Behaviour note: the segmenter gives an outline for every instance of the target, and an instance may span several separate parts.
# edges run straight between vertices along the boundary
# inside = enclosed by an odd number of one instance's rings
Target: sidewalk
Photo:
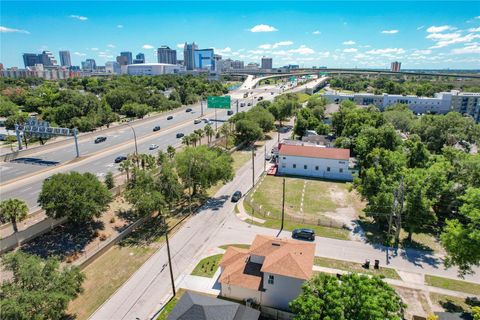
[[[249,221],[253,221],[261,224],[265,223],[266,220],[254,217],[248,214],[245,210],[243,203],[245,198],[243,196],[237,203],[237,208],[239,212],[239,213],[236,214],[238,218],[244,221],[248,222]]]

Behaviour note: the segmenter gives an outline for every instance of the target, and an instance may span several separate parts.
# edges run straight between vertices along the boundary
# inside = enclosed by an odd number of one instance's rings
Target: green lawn
[[[309,94],[303,93],[297,93],[297,97],[299,98],[299,102],[302,103],[306,102],[311,96]]]
[[[373,261],[371,261],[370,269],[366,269],[362,267],[362,264],[353,262],[346,261],[327,258],[321,257],[315,257],[314,262],[315,265],[334,269],[338,269],[350,272],[354,272],[372,275],[384,276],[384,277],[388,278],[402,280],[398,274],[394,269],[382,267],[378,270],[373,269]]]
[[[181,298],[184,292],[185,292],[184,289],[179,289],[174,297],[167,303],[162,311],[158,316],[156,319],[157,320],[167,320],[169,314],[175,307],[177,303]]]
[[[248,244],[226,244],[228,245],[223,245],[218,248],[220,248],[225,250],[229,247],[231,246],[239,248],[246,249],[250,248],[250,245]]]
[[[478,295],[480,296],[480,284],[477,284],[470,282],[440,277],[429,275],[425,275],[425,281],[428,285],[445,289]]]
[[[192,272],[191,275],[206,277],[210,278],[214,275],[218,268],[218,264],[221,259],[223,255],[224,254],[218,254],[203,259],[200,261]]]
[[[433,304],[442,307],[445,311],[450,312],[471,312],[473,306],[478,305],[478,303],[476,304],[471,300],[435,293],[430,293],[430,299]]]

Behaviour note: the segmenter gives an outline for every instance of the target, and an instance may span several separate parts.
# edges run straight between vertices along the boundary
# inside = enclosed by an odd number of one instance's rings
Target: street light
[[[127,126],[129,126],[132,130],[134,137],[135,149],[135,153],[138,157],[138,149],[137,142],[136,133],[133,127],[134,126],[132,126],[128,123],[127,122]]]

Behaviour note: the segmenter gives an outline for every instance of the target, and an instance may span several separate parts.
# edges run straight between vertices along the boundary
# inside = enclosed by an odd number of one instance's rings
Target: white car
[[[158,148],[159,146],[155,144],[151,144],[149,147],[149,150],[153,150]]]

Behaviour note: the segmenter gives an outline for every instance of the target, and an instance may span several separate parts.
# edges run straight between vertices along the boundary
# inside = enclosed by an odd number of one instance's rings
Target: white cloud
[[[149,44],[146,44],[141,47],[144,49],[152,49],[155,47]]]
[[[262,54],[266,51],[262,50],[250,50],[247,52],[254,54]]]
[[[77,15],[71,15],[68,17],[82,21],[84,21],[88,20],[88,17]]]
[[[212,48],[216,54],[228,54],[232,52],[232,49],[229,47],[224,47],[226,48],[221,49],[223,48]]]
[[[344,40],[343,45],[352,45],[356,44],[356,42],[351,40],[347,40],[349,41],[345,41]]]
[[[416,55],[420,55],[431,54],[432,52],[432,50],[427,49],[425,50],[415,50],[413,54]]]
[[[98,48],[90,48],[91,51],[97,51],[100,49]]]
[[[378,49],[372,50],[365,52],[368,54],[380,55],[391,54],[401,54],[405,53],[405,50],[402,48],[386,48],[384,49]]]
[[[271,32],[278,31],[275,27],[268,25],[262,24],[258,24],[260,25],[256,25],[249,30],[251,32]]]
[[[273,46],[270,44],[263,44],[258,47],[258,48],[267,50],[271,48]]]
[[[118,24],[117,27],[118,28],[122,28],[125,27],[121,24]]]
[[[424,28],[424,26],[423,25],[418,27],[415,29],[420,30]]]
[[[356,48],[347,48],[349,49],[344,49],[343,52],[346,53],[353,53],[358,51],[358,49]]]
[[[314,54],[315,52],[314,50],[304,45],[301,45],[300,47],[296,49],[292,49],[287,52],[292,53],[297,53],[301,55],[307,55]]]
[[[459,33],[431,33],[426,37],[427,39],[442,40],[448,40],[458,38],[462,35]]]
[[[384,30],[380,33],[385,34],[395,34],[399,32],[398,30],[394,29],[390,30]]]
[[[454,29],[450,26],[448,25],[445,25],[441,26],[430,26],[426,31],[429,33],[437,33]]]
[[[279,42],[278,42],[274,44],[273,44],[272,48],[276,48],[280,46],[288,46],[293,45],[293,42],[291,41],[281,41]]]
[[[460,35],[453,37],[445,39],[443,39],[437,42],[435,46],[429,47],[432,49],[445,47],[451,44],[460,43],[466,43],[471,42],[476,39],[480,38],[480,34],[475,34],[471,33],[464,36],[460,36]]]
[[[77,56],[82,57],[87,56],[85,55],[87,54],[83,53],[77,51],[73,53],[73,54]]]
[[[115,48],[115,45],[111,44],[108,44],[107,47],[111,48]]]
[[[451,53],[454,54],[480,54],[480,45],[476,44],[468,46],[466,46],[462,48],[459,48],[451,50]]]
[[[30,34],[30,32],[26,30],[17,29],[5,27],[4,26],[0,26],[0,33],[17,33]]]
[[[471,28],[467,30],[470,32],[480,32],[480,27],[476,27],[478,28]]]
[[[480,16],[476,16],[476,17],[473,18],[475,19],[480,19]]]
[[[317,35],[321,34],[322,33],[318,30],[314,31],[313,30],[312,34]]]

